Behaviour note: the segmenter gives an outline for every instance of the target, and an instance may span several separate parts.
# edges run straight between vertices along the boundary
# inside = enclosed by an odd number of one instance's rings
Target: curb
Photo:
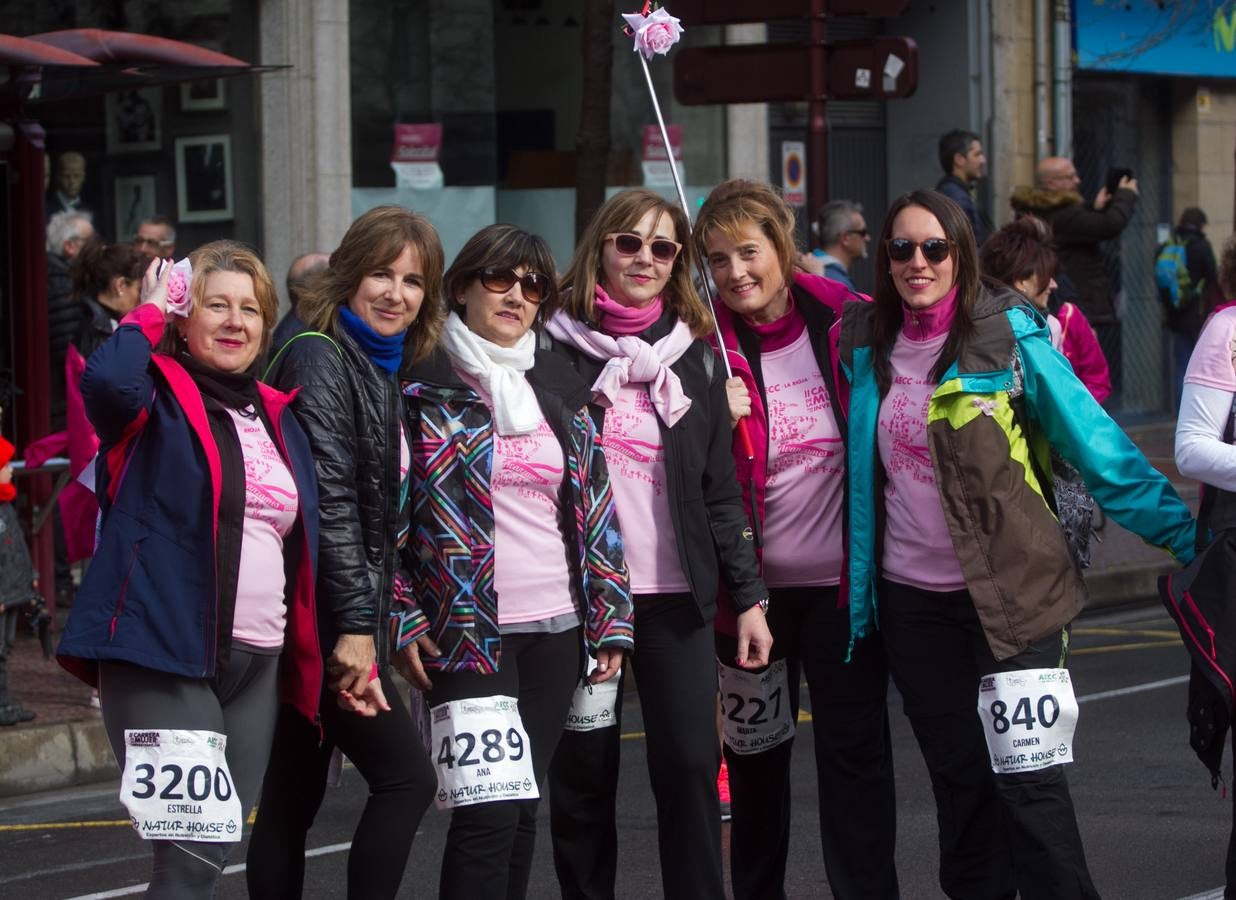
[[[0,797],[8,797],[120,778],[101,718],[0,731]]]

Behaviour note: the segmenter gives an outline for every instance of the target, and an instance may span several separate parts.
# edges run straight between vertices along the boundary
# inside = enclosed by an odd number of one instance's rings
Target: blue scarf
[[[357,342],[373,363],[390,374],[396,374],[402,358],[406,329],[393,336],[387,337],[378,334],[346,306],[340,306],[340,319],[346,330]]]

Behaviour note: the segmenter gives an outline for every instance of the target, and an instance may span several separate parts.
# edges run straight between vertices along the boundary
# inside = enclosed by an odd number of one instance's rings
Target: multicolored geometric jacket
[[[937,486],[953,546],[993,656],[1005,660],[1074,619],[1084,606],[1087,592],[1055,513],[1049,453],[1053,448],[1078,470],[1097,503],[1114,521],[1186,564],[1194,557],[1195,522],[1187,506],[1077,378],[1065,358],[1051,347],[1044,319],[1013,291],[992,292],[984,288],[975,303],[973,332],[931,396],[928,408],[927,438]],[[844,309],[840,349],[842,367],[851,384],[847,470],[849,494],[851,643],[871,630],[878,613],[877,583],[883,527],[883,469],[879,462],[876,429],[881,398],[874,371],[871,341],[875,304],[853,302]]]
[[[491,412],[478,395],[457,377],[442,352],[406,374],[404,392],[412,423],[412,529],[404,556],[412,584],[404,595],[396,650],[428,632],[443,654],[440,658],[421,657],[427,669],[492,673],[499,669],[501,649],[497,596],[494,587],[494,519],[490,489],[494,432]],[[633,604],[607,467],[587,407],[591,391],[563,359],[548,351],[539,351],[528,377],[546,419],[562,446],[567,472],[560,497],[561,525],[573,577],[572,591],[584,617],[587,646],[592,654],[602,647],[630,650],[633,646]]]

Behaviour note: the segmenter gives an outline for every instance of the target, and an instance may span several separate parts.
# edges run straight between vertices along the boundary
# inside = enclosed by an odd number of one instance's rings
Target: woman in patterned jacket
[[[587,653],[597,661],[589,680],[594,686],[614,678],[632,644],[632,605],[607,468],[588,412],[589,389],[564,359],[538,349],[533,324],[557,302],[554,261],[544,240],[508,225],[491,225],[470,238],[444,277],[451,310],[437,354],[405,372],[405,393],[413,426],[412,530],[406,554],[412,582],[400,628],[398,660],[414,678],[428,677],[439,807],[453,809],[438,889],[442,898],[520,898],[528,891],[539,789],[563,728]],[[420,657],[418,639],[429,634],[441,655]]]

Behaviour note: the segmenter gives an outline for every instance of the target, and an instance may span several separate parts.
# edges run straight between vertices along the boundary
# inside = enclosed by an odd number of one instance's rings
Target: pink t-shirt
[[[769,437],[765,502],[763,574],[769,588],[839,584],[842,559],[841,511],[845,453],[825,382],[819,368],[805,329],[789,346],[761,353],[761,361],[768,407]]]
[[[614,404],[605,414],[602,446],[610,473],[619,521],[622,525],[624,551],[634,594],[686,593],[689,587],[679,559],[669,505],[665,456],[658,420],[645,384],[627,384],[620,389]]]
[[[232,635],[233,639],[264,648],[278,648],[283,645],[286,614],[284,598],[285,578],[283,562],[283,540],[293,528],[298,509],[298,494],[292,474],[260,419],[251,419],[234,410],[229,410],[241,446],[245,468],[245,510]]]
[[[576,611],[570,588],[570,573],[562,531],[559,493],[564,477],[564,457],[556,436],[542,416],[534,433],[501,437],[495,431],[491,483],[491,492],[495,521],[495,589],[498,600],[499,625],[541,621]]]
[[[949,334],[945,331],[924,341],[910,340],[903,331],[898,335],[891,356],[892,386],[880,405],[877,431],[880,457],[888,478],[884,492],[886,514],[882,573],[889,580],[932,591],[964,590],[966,585],[944,516],[927,444],[926,423],[929,400],[937,385],[928,376]]]
[[[1190,358],[1184,379],[1185,383],[1192,383],[1236,393],[1236,372],[1234,368],[1234,356],[1236,352],[1236,307],[1229,307],[1214,314],[1205,324]]]

